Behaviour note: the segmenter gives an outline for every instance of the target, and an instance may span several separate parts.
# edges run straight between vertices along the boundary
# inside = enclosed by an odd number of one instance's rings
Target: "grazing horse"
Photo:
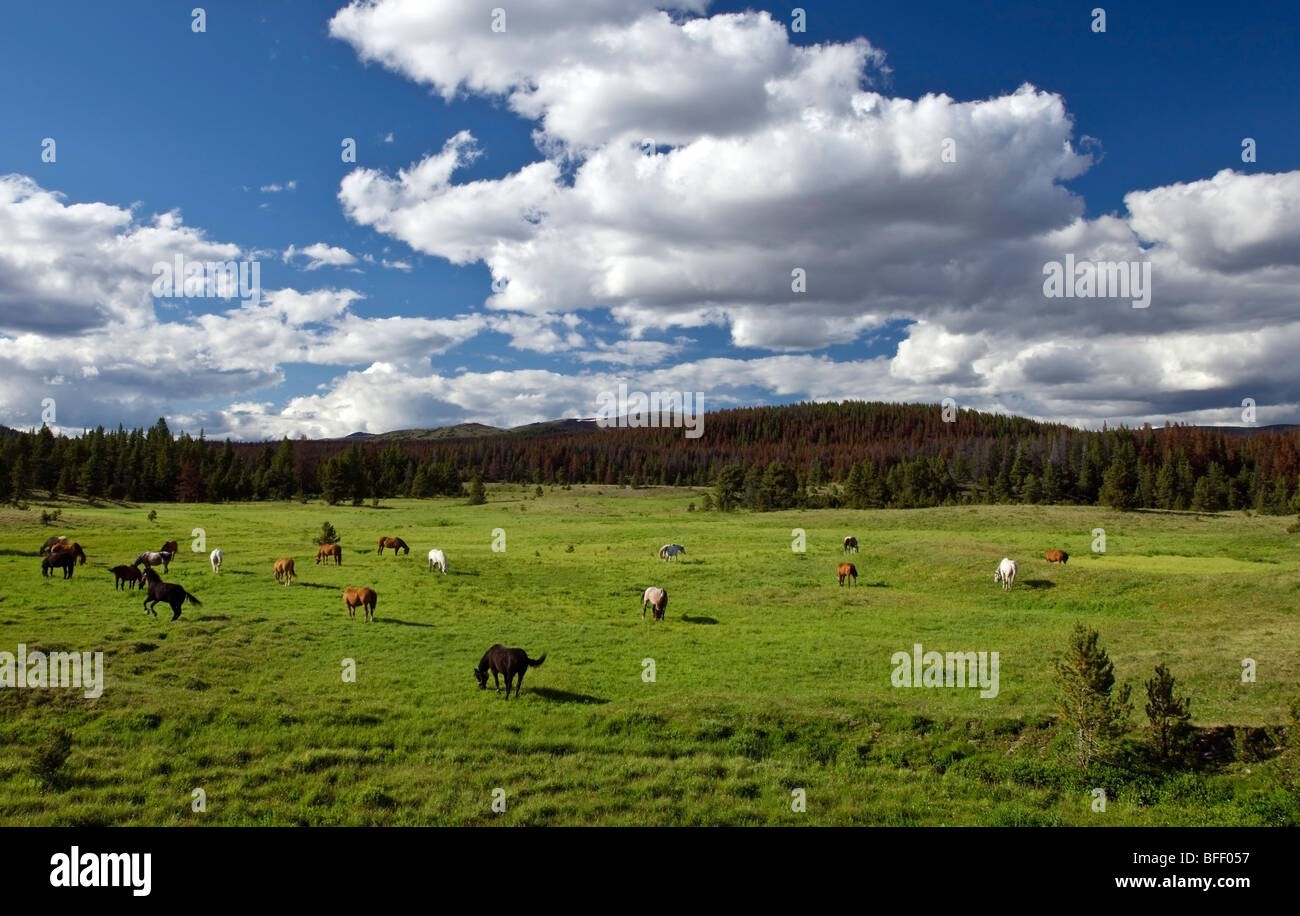
[[[497,689],[500,690],[499,674],[505,674],[507,681],[506,698],[509,698],[512,679],[517,675],[518,679],[515,689],[515,695],[517,699],[524,675],[530,667],[540,667],[546,659],[545,653],[538,659],[530,659],[523,648],[507,648],[497,643],[486,652],[474,670],[474,674],[480,688],[485,690],[489,669],[491,672]]]
[[[642,598],[642,616],[644,620],[647,605],[653,608],[653,620],[663,620],[668,601],[668,595],[665,589],[652,586],[644,590]]]
[[[173,558],[178,554],[179,550],[177,541],[173,540],[167,542],[160,548],[160,552],[166,552]]]
[[[290,585],[295,575],[294,562],[293,558],[278,558],[274,564],[274,574],[277,582],[282,582],[286,586]]]
[[[115,576],[115,590],[124,588],[123,583],[127,583],[126,587],[133,590],[144,582],[144,576],[137,565],[120,565],[109,569]]]
[[[685,554],[685,549],[682,545],[676,544],[667,544],[660,548],[659,553],[660,558],[666,560],[671,558],[675,559],[678,554]]]
[[[69,542],[67,536],[53,536],[45,541],[40,550],[40,555],[45,556],[57,545],[67,545]]]
[[[858,574],[855,565],[850,563],[839,563],[837,572],[839,585],[842,587],[847,579],[851,579],[850,586],[856,584]]]
[[[74,542],[53,550],[42,561],[42,576],[49,577],[53,568],[61,568],[63,572],[63,578],[68,579],[72,578],[74,568],[78,563],[82,565],[86,564],[86,556],[79,544]]]
[[[214,573],[219,573],[222,564],[224,560],[224,553],[219,549],[214,549],[210,555],[210,561],[211,567]]]
[[[343,554],[341,545],[337,544],[324,544],[319,549],[316,558],[316,564],[318,565],[332,557],[336,566],[340,566]]]
[[[156,617],[156,604],[161,601],[171,606],[173,613],[173,622],[181,616],[183,603],[187,600],[195,606],[201,606],[201,602],[180,585],[163,582],[160,577],[152,567],[147,567],[143,574],[145,586],[148,590],[148,595],[143,604],[147,613],[151,613]]]
[[[1010,590],[1014,583],[1018,570],[1017,564],[1010,559],[1004,557],[1001,562],[994,576],[995,583],[1000,582],[1004,590]]]
[[[1045,558],[1048,563],[1056,563],[1067,564],[1069,556],[1065,551],[1059,550],[1048,550],[1045,554]]]
[[[848,536],[844,538],[843,545],[843,552],[847,553],[849,552],[858,553],[858,542],[855,536]]]
[[[381,556],[385,547],[391,548],[395,554],[403,552],[409,554],[409,547],[400,537],[381,537],[378,541],[378,552]]]
[[[172,554],[164,551],[158,552],[145,552],[138,556],[134,563],[137,565],[141,564],[151,568],[158,565],[163,566],[165,574],[168,570],[168,565],[173,559]]]
[[[373,589],[366,587],[360,588],[346,588],[343,593],[343,599],[348,611],[350,619],[355,619],[355,611],[358,606],[364,606],[364,622],[372,622],[377,602],[377,594]]]
[[[431,549],[428,554],[429,570],[432,571],[436,567],[441,570],[442,574],[446,575],[448,567],[447,560],[444,553],[441,549]]]

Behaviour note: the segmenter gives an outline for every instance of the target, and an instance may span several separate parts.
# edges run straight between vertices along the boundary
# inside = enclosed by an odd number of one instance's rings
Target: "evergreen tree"
[[[469,494],[468,505],[481,505],[486,503],[486,495],[484,483],[481,475],[476,472],[472,478]]]
[[[1190,698],[1178,698],[1175,693],[1175,680],[1164,665],[1157,665],[1154,677],[1146,682],[1147,701],[1145,711],[1151,725],[1156,753],[1161,762],[1166,762],[1185,753],[1190,732]]]
[[[1124,684],[1116,692],[1113,665],[1104,649],[1098,646],[1099,633],[1080,624],[1075,624],[1067,651],[1055,664],[1058,687],[1057,706],[1062,722],[1074,739],[1076,763],[1083,768],[1108,757],[1116,750],[1126,730],[1126,722],[1131,710],[1129,684]]]
[[[1136,456],[1131,442],[1124,442],[1116,451],[1112,461],[1104,475],[1098,498],[1102,505],[1121,510],[1127,510],[1136,506],[1137,472]]]

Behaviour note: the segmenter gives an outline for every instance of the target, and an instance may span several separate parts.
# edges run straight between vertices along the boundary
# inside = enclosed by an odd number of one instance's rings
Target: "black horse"
[[[143,604],[147,613],[151,613],[156,617],[156,604],[161,601],[170,605],[173,611],[173,621],[181,617],[182,607],[186,600],[196,606],[201,606],[201,602],[180,585],[163,582],[155,570],[150,567],[144,570],[144,584],[148,591],[148,595]]]
[[[46,577],[50,576],[53,568],[63,568],[63,579],[70,579],[73,574],[73,568],[78,563],[84,565],[86,561],[86,556],[79,544],[74,543],[63,549],[53,551],[42,560],[42,574]]]
[[[490,669],[497,689],[499,690],[499,674],[505,674],[507,679],[506,699],[509,698],[512,680],[517,674],[518,680],[515,686],[515,696],[518,697],[524,675],[529,667],[540,667],[546,659],[545,653],[538,659],[530,659],[523,648],[507,648],[500,644],[496,644],[487,651],[474,671],[480,689],[485,689]]]

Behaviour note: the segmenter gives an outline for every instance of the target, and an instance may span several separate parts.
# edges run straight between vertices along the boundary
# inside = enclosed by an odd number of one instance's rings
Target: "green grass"
[[[551,489],[535,500],[531,488],[493,488],[484,507],[446,500],[386,502],[381,509],[291,503],[101,507],[66,501],[58,527],[39,526],[39,507],[0,510],[0,649],[104,651],[108,685],[96,701],[75,690],[0,690],[0,824],[1279,824],[1300,822],[1296,796],[1283,788],[1279,759],[1231,761],[1192,772],[1161,773],[1137,764],[1081,775],[1063,757],[1053,717],[1053,660],[1077,620],[1099,629],[1120,678],[1134,684],[1137,736],[1144,679],[1163,661],[1191,697],[1197,726],[1281,726],[1300,682],[1300,573],[1284,518],[1112,512],[1078,507],[971,507],[879,512],[688,513],[689,490]],[[981,700],[978,690],[892,688],[890,657],[920,641],[927,650],[1000,652],[1000,695]],[[184,554],[167,575],[203,600],[175,622],[143,616],[140,593],[116,593],[106,568],[177,538]],[[519,702],[476,687],[470,669],[496,641],[549,657],[529,673]],[[40,577],[36,547],[54,532],[79,540],[91,560],[68,581]],[[72,752],[57,780],[40,779],[33,760],[56,726],[73,734]],[[379,592],[377,623],[348,620],[340,590],[367,584]],[[312,538],[326,519],[341,533],[345,565],[315,567]],[[858,588],[836,586],[843,535],[858,536]],[[641,620],[639,593],[653,583],[671,593],[666,621]],[[198,527],[227,558],[219,577],[187,545]],[[1019,584],[1006,594],[991,579],[1002,555],[1020,561]],[[286,589],[272,580],[273,559],[294,556],[300,578]],[[379,535],[399,535],[413,547],[410,556],[375,555]],[[424,555],[435,545],[448,553],[451,575],[429,573]],[[687,545],[686,558],[664,564],[655,551],[670,540]],[[1068,567],[1048,566],[1041,553],[1056,546],[1072,554]],[[1107,788],[1107,813],[1091,812],[1091,787]],[[1258,682],[1241,683],[1241,660],[1256,659]],[[791,552],[792,528],[806,530],[807,553]],[[1106,528],[1107,553],[1090,552],[1095,527]],[[807,812],[791,811],[793,788],[806,789]],[[493,788],[506,790],[506,812],[492,812]],[[494,528],[505,529],[507,551],[491,551]],[[355,659],[357,682],[342,681],[343,659]],[[191,811],[193,790],[206,793],[207,812]],[[656,682],[642,680],[645,658],[654,659]]]

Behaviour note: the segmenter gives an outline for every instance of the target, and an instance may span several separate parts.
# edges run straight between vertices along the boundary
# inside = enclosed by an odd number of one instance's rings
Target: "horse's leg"
[[[517,678],[515,695],[518,700],[520,689],[521,691],[523,677],[527,669],[526,664],[523,669],[519,671]]]

